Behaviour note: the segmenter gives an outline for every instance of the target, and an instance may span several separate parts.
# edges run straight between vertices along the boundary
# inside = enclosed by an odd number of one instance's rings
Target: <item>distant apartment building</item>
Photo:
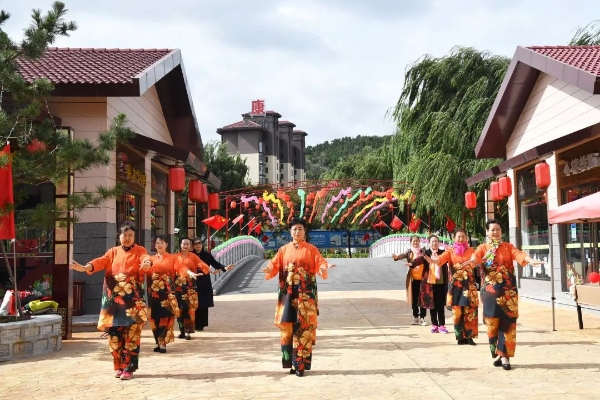
[[[294,129],[296,125],[288,121],[280,120],[281,114],[274,111],[266,111],[262,113],[242,113],[243,120],[217,129],[217,133],[221,136],[222,143],[226,143],[229,154],[238,154],[245,159],[249,169],[249,180],[251,184],[292,184],[305,180],[305,140],[306,132]]]

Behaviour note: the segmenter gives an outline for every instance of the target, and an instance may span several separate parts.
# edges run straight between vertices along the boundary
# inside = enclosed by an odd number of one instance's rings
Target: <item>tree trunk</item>
[[[14,291],[14,295],[16,300],[17,314],[18,316],[22,316],[21,305],[18,291],[16,278],[13,274],[10,265],[4,244],[4,240],[0,240],[0,249],[1,249],[5,265],[8,272],[9,278],[13,284]],[[15,252],[16,250],[16,242],[15,244]]]

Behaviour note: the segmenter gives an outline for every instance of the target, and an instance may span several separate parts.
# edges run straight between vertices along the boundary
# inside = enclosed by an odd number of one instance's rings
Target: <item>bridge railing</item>
[[[421,247],[426,247],[428,244],[427,237],[430,235],[424,234],[391,234],[380,239],[369,247],[369,258],[390,257],[394,254],[399,254],[407,251],[410,247],[410,241],[413,236],[419,236]],[[442,248],[451,243],[451,239],[441,236],[439,236]]]
[[[227,241],[214,248],[211,253],[217,261],[226,266],[233,263],[239,263],[251,258],[264,258],[264,249],[262,243],[254,237],[250,236],[238,236]],[[227,272],[220,272],[215,276],[215,281],[217,281],[227,274]]]

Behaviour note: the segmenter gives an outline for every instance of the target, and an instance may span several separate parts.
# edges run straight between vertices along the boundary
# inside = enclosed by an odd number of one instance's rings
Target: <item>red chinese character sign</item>
[[[264,100],[253,100],[252,103],[252,109],[251,114],[254,115],[264,115],[265,113],[265,104]]]

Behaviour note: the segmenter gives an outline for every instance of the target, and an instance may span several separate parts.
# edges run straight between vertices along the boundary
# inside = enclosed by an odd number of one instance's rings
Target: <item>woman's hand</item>
[[[225,271],[229,271],[233,269],[234,268],[234,264],[233,263],[229,265],[224,268]]]
[[[436,261],[429,257],[430,256],[424,255],[423,256],[427,262],[431,264],[431,263],[435,263]]]
[[[541,265],[545,263],[545,262],[546,261],[542,260],[531,259],[529,262],[529,264],[534,265]]]
[[[203,273],[195,273],[189,270],[188,269],[187,273],[190,278],[195,279],[199,276],[204,275]]]
[[[91,264],[87,264],[84,266],[74,260],[70,262],[69,268],[79,272],[90,272],[93,270],[93,266]]]
[[[145,272],[147,272],[152,266],[152,262],[150,260],[146,260],[141,264],[141,268],[140,269]]]
[[[394,254],[392,254],[392,258],[394,261],[398,261],[399,257],[398,255]]]

